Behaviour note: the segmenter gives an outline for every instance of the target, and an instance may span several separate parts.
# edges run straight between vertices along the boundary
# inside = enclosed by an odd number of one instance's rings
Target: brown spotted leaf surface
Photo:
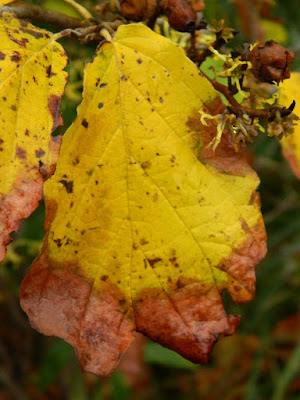
[[[4,257],[6,244],[10,243],[10,233],[18,228],[20,221],[24,218],[28,217],[37,206],[42,194],[43,181],[53,172],[57,160],[60,143],[60,137],[52,138],[51,133],[61,122],[59,108],[67,78],[67,73],[63,71],[67,62],[67,58],[61,45],[55,41],[55,35],[35,27],[27,22],[18,20],[8,13],[2,13],[0,20],[0,174],[0,262]]]
[[[46,237],[42,251],[32,266],[22,286],[22,305],[34,327],[45,334],[61,336],[75,347],[83,369],[105,377],[112,372],[133,339],[134,330],[141,333],[195,362],[205,362],[218,335],[232,335],[239,322],[239,316],[227,315],[222,302],[222,291],[227,290],[235,302],[242,303],[252,300],[255,290],[255,266],[266,253],[265,234],[257,191],[259,180],[242,156],[235,153],[226,134],[215,155],[206,147],[216,133],[214,124],[205,127],[201,124],[199,110],[205,108],[206,112],[222,112],[223,105],[214,89],[178,47],[143,25],[135,24],[120,27],[112,41],[104,43],[98,50],[94,61],[86,66],[83,99],[78,109],[78,116],[64,137],[56,172],[45,184],[45,195],[47,208]]]

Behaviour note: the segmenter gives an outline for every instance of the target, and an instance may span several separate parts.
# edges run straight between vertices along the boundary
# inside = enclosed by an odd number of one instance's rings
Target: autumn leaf
[[[61,99],[67,79],[67,73],[62,70],[66,67],[67,58],[62,46],[55,41],[56,36],[44,30],[37,28],[26,22],[18,20],[8,13],[3,12],[0,21],[0,79],[1,91],[0,124],[0,222],[0,262],[5,256],[5,245],[10,242],[10,233],[18,228],[20,221],[24,218],[28,217],[37,206],[42,194],[43,181],[52,173],[57,159],[60,143],[60,137],[50,137],[53,130],[62,123],[59,113],[59,108]]]
[[[281,142],[284,155],[289,162],[292,170],[296,176],[300,179],[300,126],[299,121],[294,129],[294,133],[293,134],[283,138]],[[292,72],[290,79],[285,80],[282,84],[282,87],[280,93],[280,103],[284,106],[289,107],[292,101],[295,100],[296,104],[293,112],[300,118],[300,98],[299,94],[300,80],[300,73],[296,72]]]
[[[0,0],[0,7],[14,2],[17,0]]]
[[[138,331],[195,362],[205,362],[218,335],[232,334],[239,323],[239,317],[226,314],[222,301],[222,290],[228,290],[235,302],[244,303],[253,298],[255,280],[254,267],[265,254],[265,233],[257,192],[258,178],[241,155],[236,154],[226,133],[215,154],[206,147],[216,133],[215,124],[204,127],[200,122],[199,109],[217,113],[222,112],[224,107],[217,93],[196,67],[175,44],[153,32],[143,25],[134,24],[120,27],[111,43],[107,42],[100,47],[93,62],[86,66],[83,99],[78,109],[78,116],[64,137],[56,172],[45,184],[46,212],[46,236],[42,252],[35,261],[22,285],[22,306],[29,316],[34,327],[45,334],[61,336],[75,347],[84,370],[103,376],[110,374],[133,339],[132,331]]]

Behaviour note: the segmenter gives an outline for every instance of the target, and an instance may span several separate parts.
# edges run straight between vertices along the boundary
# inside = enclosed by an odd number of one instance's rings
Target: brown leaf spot
[[[176,269],[177,267],[178,269],[179,265],[177,261],[177,258],[175,257],[170,258],[169,260]]]
[[[143,239],[140,239],[140,243],[141,245],[145,245],[149,243],[145,238],[141,238]]]
[[[12,62],[16,62],[16,63],[20,61],[20,57],[21,58],[19,53],[15,51],[14,53],[10,58]]]
[[[78,156],[76,156],[74,160],[73,159],[72,163],[74,166],[79,164],[80,161]]]
[[[148,259],[147,257],[147,260],[149,264],[151,267],[152,268],[154,268],[154,265],[162,260],[161,258],[156,257],[152,259]]]
[[[255,204],[259,206],[260,208],[260,198],[259,194],[255,191],[254,191],[251,196],[249,203],[249,205],[251,205]]]
[[[39,149],[35,151],[36,157],[39,158],[43,157],[45,155],[45,151],[41,148],[39,148]]]
[[[145,169],[152,167],[151,166],[151,161],[148,160],[148,161],[143,162],[141,165],[142,168]]]
[[[86,119],[84,118],[81,123],[82,126],[86,128],[88,128],[88,124],[89,125]]]
[[[0,60],[4,60],[6,56],[3,52],[0,51]]]
[[[156,192],[153,196],[153,201],[156,202],[157,202],[158,198],[158,193]]]
[[[16,157],[17,157],[24,160],[26,159],[26,150],[18,146],[17,145],[16,152]]]
[[[43,38],[44,36],[45,35],[39,32],[35,31],[23,27],[19,29],[21,30],[21,31],[30,35],[36,38],[37,39]]]
[[[47,163],[43,164],[41,160],[39,160],[39,164],[40,166],[39,170],[44,180],[48,179],[54,172],[55,171],[56,163],[59,153],[62,138],[61,134],[56,136],[51,136],[49,145],[49,149],[51,153],[53,156],[53,160],[51,164],[50,165]]]
[[[60,127],[63,123],[62,117],[61,116],[59,112],[60,109],[61,99],[59,96],[55,95],[50,95],[49,99],[48,100],[48,104],[49,110],[53,120],[53,132],[59,125]]]
[[[71,194],[69,193],[73,193],[73,181],[68,181],[64,179],[63,179],[58,182],[62,183],[65,188],[67,192],[67,193]]]
[[[50,65],[49,64],[46,68],[46,75],[49,79],[52,75],[51,72],[52,66]]]
[[[59,249],[62,245],[62,242],[60,238],[52,240],[55,242],[53,243],[57,243],[56,244]]]

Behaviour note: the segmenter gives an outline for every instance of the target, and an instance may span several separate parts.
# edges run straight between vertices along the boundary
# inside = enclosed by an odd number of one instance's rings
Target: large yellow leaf
[[[29,23],[15,19],[11,14],[3,13],[0,19],[0,156],[0,262],[5,254],[5,246],[10,240],[9,233],[18,228],[21,219],[29,216],[37,206],[42,194],[43,180],[52,173],[57,159],[60,143],[60,137],[52,138],[51,133],[61,122],[59,111],[60,102],[67,79],[67,73],[62,70],[66,67],[67,58],[61,45],[55,42],[55,35],[35,27]]]
[[[198,110],[202,108],[219,113],[223,107],[219,97],[210,84],[177,46],[142,25],[121,26],[113,41],[100,47],[93,62],[86,67],[83,100],[78,109],[78,117],[64,137],[61,153],[55,174],[45,185],[47,212],[46,228],[47,234],[42,252],[36,260],[22,286],[22,307],[28,314],[33,325],[43,333],[62,337],[76,347],[83,369],[105,376],[112,372],[133,338],[132,331],[136,330],[196,362],[206,361],[210,350],[219,334],[231,334],[239,323],[239,317],[227,315],[223,307],[221,293],[226,288],[235,301],[244,303],[254,296],[254,266],[265,254],[265,233],[256,192],[258,178],[241,156],[236,155],[226,134],[214,157],[206,146],[216,132],[214,124],[206,128],[201,125]]]
[[[11,3],[17,1],[15,0],[0,0],[0,7]]]
[[[300,123],[298,122],[294,129],[294,133],[291,135],[283,138],[281,142],[284,155],[289,162],[292,170],[296,176],[300,179]],[[292,101],[295,100],[296,104],[295,108],[293,112],[300,118],[300,72],[292,72],[290,79],[285,80],[282,84],[280,95],[280,103],[284,106],[289,107]]]

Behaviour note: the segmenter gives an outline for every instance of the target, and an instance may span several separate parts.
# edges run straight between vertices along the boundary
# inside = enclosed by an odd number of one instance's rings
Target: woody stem
[[[216,90],[223,94],[230,104],[229,108],[232,113],[240,117],[244,114],[248,114],[250,118],[260,118],[269,120],[273,116],[274,110],[260,109],[254,109],[241,106],[236,100],[233,95],[230,91],[228,87],[219,83],[216,79],[211,79],[205,74],[203,74],[211,83]]]
[[[46,22],[53,25],[65,28],[69,28],[73,29],[84,26],[84,21],[78,18],[71,17],[56,11],[44,8],[38,5],[30,3],[25,3],[17,2],[8,6],[4,6],[0,8],[0,12],[3,11],[13,13],[17,17],[23,19],[27,19],[39,21]]]

